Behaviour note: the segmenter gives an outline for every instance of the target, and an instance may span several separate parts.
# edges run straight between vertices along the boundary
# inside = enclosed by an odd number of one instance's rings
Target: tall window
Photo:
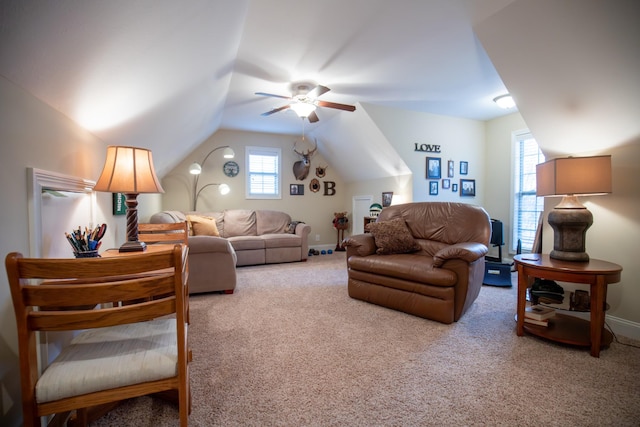
[[[280,183],[281,157],[281,151],[279,148],[259,147],[246,147],[246,168],[247,172],[246,195],[247,199],[277,199],[281,198]]]
[[[527,131],[514,135],[515,151],[514,183],[513,226],[511,250],[515,252],[519,239],[521,243],[522,252],[531,252],[535,238],[539,218],[544,209],[544,198],[536,196],[536,165],[545,161],[544,157],[531,133]]]

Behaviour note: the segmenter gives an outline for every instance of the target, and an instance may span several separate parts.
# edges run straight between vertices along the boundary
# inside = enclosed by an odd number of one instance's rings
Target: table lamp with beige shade
[[[119,248],[119,252],[131,252],[144,251],[146,247],[145,243],[138,241],[138,233],[137,196],[141,193],[165,193],[156,175],[153,163],[151,151],[143,148],[124,146],[108,146],[106,160],[101,174],[93,190],[100,191],[125,194],[126,200],[127,241]]]
[[[550,253],[551,258],[565,261],[588,262],[590,257],[586,252],[586,232],[593,222],[593,215],[578,199],[578,195],[596,195],[612,193],[612,181],[611,158],[610,154],[601,156],[556,158],[540,164],[536,165],[537,196],[563,196],[562,201],[548,214],[548,221],[554,231],[554,248]]]

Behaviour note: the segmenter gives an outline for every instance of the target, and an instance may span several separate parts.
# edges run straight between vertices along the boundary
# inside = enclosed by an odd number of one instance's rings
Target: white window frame
[[[246,185],[245,184],[246,194],[246,199],[282,199],[282,194],[281,165],[282,161],[281,148],[269,147],[247,146],[245,150]],[[261,193],[263,192],[252,193],[251,188],[251,183],[253,178],[264,173],[265,172],[252,170],[251,167],[250,160],[251,156],[264,156],[275,157],[275,171],[267,174],[275,177],[275,193]]]
[[[533,218],[526,219],[520,210],[522,196],[528,196],[535,195],[535,168],[532,176],[530,171],[525,173],[526,176],[522,176],[521,169],[523,162],[521,154],[521,146],[524,141],[532,141],[537,144],[534,137],[528,129],[512,133],[512,183],[511,206],[511,222],[512,226],[510,248],[510,253],[516,253],[518,240],[520,239],[522,243],[522,252],[527,254],[531,252],[540,215],[544,212],[544,197],[536,197],[535,219]],[[536,165],[545,161],[544,155],[540,150],[538,145],[537,159],[534,159]],[[528,186],[524,184],[525,189],[523,192],[523,179],[527,179]],[[533,185],[533,190],[531,187],[531,182]]]

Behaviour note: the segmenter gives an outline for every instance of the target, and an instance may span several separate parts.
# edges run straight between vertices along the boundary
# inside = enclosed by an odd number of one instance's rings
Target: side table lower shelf
[[[548,326],[540,326],[524,322],[523,328],[525,332],[539,337],[566,344],[585,347],[591,347],[592,343],[591,339],[590,322],[570,315],[557,314],[550,319]],[[607,330],[603,328],[600,348],[607,348],[613,340],[613,335]]]

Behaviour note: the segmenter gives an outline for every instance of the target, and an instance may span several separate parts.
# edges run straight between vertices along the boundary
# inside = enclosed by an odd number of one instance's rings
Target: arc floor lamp
[[[202,168],[209,157],[215,152],[219,150],[223,150],[223,157],[226,159],[230,159],[235,157],[234,151],[228,146],[221,146],[213,149],[205,156],[201,163],[196,162],[192,163],[189,169],[190,174],[194,175],[194,178],[192,190],[192,210],[196,212],[197,205],[197,201],[202,191],[206,188],[212,186],[218,186],[220,194],[224,195],[230,193],[230,187],[224,183],[209,183],[198,189],[199,178],[202,171]]]

